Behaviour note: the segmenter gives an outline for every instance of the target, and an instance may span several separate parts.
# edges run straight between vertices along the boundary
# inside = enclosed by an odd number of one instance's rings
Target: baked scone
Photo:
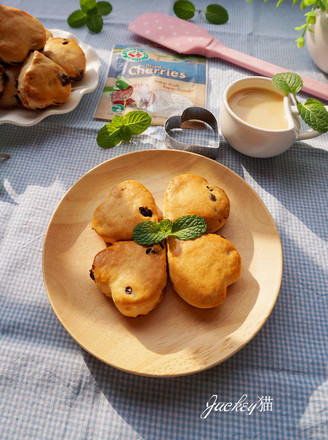
[[[69,99],[71,91],[71,82],[69,77],[63,68],[38,51],[34,51],[29,56],[24,63],[21,69],[18,79],[18,94],[21,101],[24,106],[30,109],[35,109],[44,108],[50,105],[59,105],[63,104]]]
[[[183,215],[198,215],[204,218],[207,224],[207,232],[214,232],[223,226],[228,218],[230,210],[230,202],[224,190],[216,186],[209,185],[206,179],[200,176],[191,174],[184,174],[174,177],[169,183],[164,194],[164,217],[168,218],[172,221]]]
[[[52,35],[51,31],[46,28],[45,27],[46,39],[47,41],[49,38],[53,38],[53,33]]]
[[[85,55],[83,51],[76,41],[72,39],[66,38],[51,38],[46,41],[43,52],[44,56],[45,55],[61,66],[66,72],[68,74],[72,81],[82,80],[86,66],[86,60]]]
[[[110,191],[108,199],[100,204],[96,209],[92,218],[92,227],[103,240],[107,243],[112,243],[122,240],[133,240],[133,229],[140,222],[149,220],[159,222],[160,218],[154,198],[150,192],[144,185],[137,181],[131,180],[126,180],[114,186]]]
[[[141,246],[132,241],[127,241],[123,242],[116,242],[111,246],[99,252],[94,259],[90,275],[100,290],[107,296],[112,298],[115,305],[122,314],[126,316],[133,317],[140,315],[146,315],[158,305],[162,299],[163,291],[167,282],[167,276],[166,253],[165,248],[159,244],[147,247]]]
[[[30,51],[42,49],[44,47],[46,40],[46,33],[42,24],[34,17],[20,9],[8,6],[0,5],[0,60],[8,64],[22,63]]]
[[[4,70],[4,75],[5,79],[3,91],[0,97],[0,107],[9,108],[15,107],[21,104],[20,100],[18,96],[17,87],[17,82],[21,67],[19,66],[12,66]]]
[[[241,259],[238,252],[231,242],[216,234],[206,234],[196,239],[183,241],[170,236],[167,241],[167,255],[169,274],[174,289],[187,303],[199,308],[211,308],[220,305],[225,299],[228,286],[235,282],[239,278],[241,270]]]

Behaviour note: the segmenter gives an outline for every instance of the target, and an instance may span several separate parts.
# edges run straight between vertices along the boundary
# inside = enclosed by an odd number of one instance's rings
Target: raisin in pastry
[[[216,186],[209,185],[206,179],[198,175],[184,174],[175,177],[170,181],[165,191],[164,198],[164,217],[168,218],[172,221],[183,215],[198,215],[204,218],[207,224],[207,232],[214,232],[223,226],[228,218],[230,211],[230,202],[224,190]]]
[[[79,45],[72,39],[64,38],[49,38],[46,42],[43,52],[44,56],[45,55],[61,66],[66,72],[68,74],[72,81],[82,80],[86,66],[86,60],[85,55],[83,51]]]
[[[34,51],[29,56],[24,63],[18,78],[18,95],[23,105],[30,109],[35,109],[44,108],[50,105],[60,105],[64,103],[69,99],[71,91],[71,83],[70,79],[63,68],[38,51]]]
[[[122,240],[133,240],[133,228],[140,222],[149,220],[159,222],[160,218],[154,198],[150,192],[144,185],[137,181],[131,180],[126,180],[116,185],[111,189],[108,199],[101,203],[96,209],[92,218],[92,227],[103,239],[107,243],[112,243]]]
[[[163,291],[167,282],[167,276],[166,253],[164,246],[156,245],[147,247],[141,246],[132,241],[127,241],[123,242],[116,242],[111,246],[99,252],[94,259],[90,275],[98,287],[106,296],[111,297],[118,310],[125,316],[134,317],[147,314],[157,306],[162,301]]]

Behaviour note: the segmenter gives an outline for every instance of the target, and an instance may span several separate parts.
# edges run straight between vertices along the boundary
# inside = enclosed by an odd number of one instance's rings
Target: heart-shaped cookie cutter
[[[207,109],[200,107],[189,107],[184,110],[181,116],[173,116],[167,119],[164,125],[165,135],[164,141],[168,148],[180,150],[189,151],[207,156],[211,158],[215,159],[219,148],[219,136],[217,120],[213,114]],[[200,121],[204,122],[210,126],[213,132],[213,138],[206,146],[192,143],[182,142],[171,136],[170,131],[176,129],[183,129],[182,125],[188,121]]]

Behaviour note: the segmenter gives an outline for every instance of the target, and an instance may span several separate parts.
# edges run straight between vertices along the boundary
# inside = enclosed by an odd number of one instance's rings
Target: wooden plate
[[[188,152],[169,150],[145,150],[119,156],[94,168],[73,185],[61,201],[50,222],[44,243],[43,258],[44,281],[51,305],[60,322],[70,334],[84,349],[105,363],[128,372],[152,376],[179,376],[202,371],[222,362],[242,348],[260,329],[270,314],[278,296],[282,273],[282,253],[279,235],[273,219],[258,195],[241,177],[222,165],[210,159]],[[106,246],[91,228],[91,220],[94,210],[100,202],[107,198],[109,191],[113,185],[123,180],[132,179],[140,181],[152,192],[160,209],[162,205],[163,193],[170,179],[182,173],[191,173],[203,176],[213,185],[218,185],[226,191],[231,203],[231,215],[219,233],[234,244],[241,255],[243,267],[240,279],[229,288],[225,302],[215,309],[201,310],[186,304],[168,285],[162,302],[159,307],[146,316],[127,318],[121,315],[110,300],[99,291],[88,275],[95,254]]]

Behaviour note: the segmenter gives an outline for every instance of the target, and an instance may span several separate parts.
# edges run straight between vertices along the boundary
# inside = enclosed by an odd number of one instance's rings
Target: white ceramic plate
[[[50,302],[60,322],[77,342],[92,355],[114,367],[133,373],[152,376],[176,376],[198,372],[223,362],[243,347],[260,329],[270,314],[278,296],[282,273],[282,253],[279,235],[273,219],[258,195],[241,177],[217,162],[192,153],[172,150],[145,150],[119,156],[94,168],[77,181],[60,202],[50,222],[44,242],[43,261],[44,280]],[[171,178],[181,173],[190,173],[204,176],[211,185],[217,185],[226,190],[231,202],[230,216],[220,233],[235,245],[242,258],[242,270],[240,279],[228,288],[227,298],[221,306],[206,310],[197,309],[187,304],[176,294],[168,282],[162,303],[148,315],[135,318],[128,318],[120,314],[111,300],[101,293],[88,275],[96,253],[105,248],[105,244],[91,228],[91,219],[96,206],[107,198],[111,187],[123,180],[134,179],[144,184],[154,195],[157,204],[161,210],[164,191]]]
[[[69,100],[64,104],[60,106],[51,106],[47,108],[38,110],[29,110],[22,107],[19,107],[11,109],[0,109],[0,124],[7,123],[22,126],[31,126],[36,124],[45,118],[51,115],[68,113],[75,109],[84,94],[90,93],[95,90],[98,85],[99,79],[99,74],[101,65],[100,60],[95,50],[90,46],[84,43],[71,33],[63,30],[55,29],[50,30],[54,37],[70,38],[76,41],[80,46],[84,52],[86,57],[86,69],[83,79],[72,84],[71,94]]]

